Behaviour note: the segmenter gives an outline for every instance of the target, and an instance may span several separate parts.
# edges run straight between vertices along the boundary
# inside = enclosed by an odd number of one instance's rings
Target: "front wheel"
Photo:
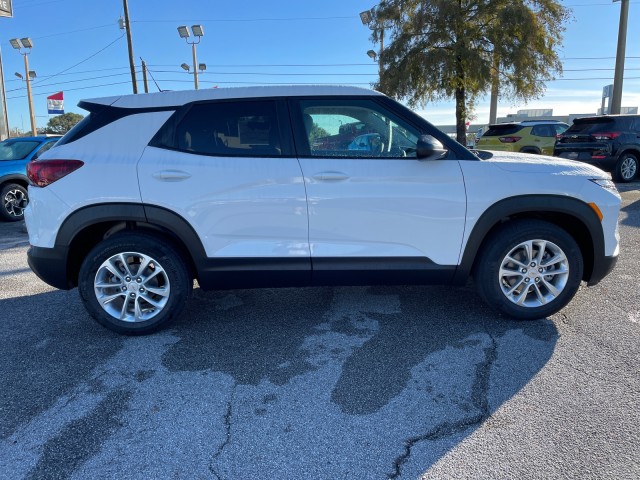
[[[183,258],[175,248],[146,233],[126,233],[117,234],[95,246],[82,263],[79,274],[78,288],[85,306],[92,317],[105,327],[115,332],[133,335],[152,333],[176,318],[181,312],[192,289],[192,281]]]
[[[565,231],[556,225],[538,220],[517,220],[509,223],[495,232],[487,239],[478,259],[475,274],[475,282],[480,294],[489,305],[511,317],[524,320],[543,318],[555,313],[565,306],[574,296],[581,282],[584,267],[581,251],[574,239]]]
[[[620,156],[616,165],[614,175],[616,180],[620,182],[629,182],[633,180],[637,174],[638,170],[638,158],[630,153],[625,153]]]
[[[26,188],[18,184],[11,183],[2,187],[0,194],[1,201],[0,206],[0,218],[6,221],[21,221],[24,217],[24,210],[28,202],[28,196]]]

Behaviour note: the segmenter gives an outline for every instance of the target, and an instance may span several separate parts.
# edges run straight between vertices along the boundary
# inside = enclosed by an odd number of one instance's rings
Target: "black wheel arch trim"
[[[203,246],[192,226],[180,215],[165,208],[151,205],[131,203],[110,203],[84,207],[72,213],[63,223],[56,238],[56,245],[68,247],[79,232],[92,225],[104,222],[142,222],[165,228],[181,240],[193,255],[195,261],[207,257]]]
[[[64,222],[58,232],[55,243],[55,248],[59,251],[64,253],[64,262],[68,268],[69,255],[74,253],[69,251],[69,247],[77,236],[83,231],[93,225],[108,222],[139,222],[152,226],[163,228],[176,237],[184,246],[195,268],[205,263],[206,257],[206,252],[198,236],[191,225],[181,216],[162,207],[132,203],[110,203],[84,207],[72,213]],[[65,275],[72,273],[65,269]],[[69,285],[74,285],[75,281],[71,281]]]
[[[0,185],[4,185],[8,183],[14,183],[19,182],[20,184],[24,184],[28,186],[30,184],[29,179],[25,175],[17,174],[11,174],[0,177]]]
[[[476,222],[465,245],[460,264],[457,269],[454,278],[454,284],[464,284],[470,275],[476,258],[485,239],[495,226],[504,220],[517,215],[554,214],[562,214],[572,216],[582,223],[589,232],[593,248],[593,259],[585,259],[585,261],[591,260],[593,264],[592,272],[586,272],[590,285],[593,280],[590,276],[594,276],[601,270],[600,264],[606,261],[604,235],[599,218],[588,204],[579,199],[557,195],[521,195],[507,198],[499,201],[487,209]]]
[[[636,144],[626,144],[628,145],[623,145],[618,148],[618,152],[616,156],[616,162],[623,155],[629,153],[633,154],[640,163],[640,145]]]
[[[519,153],[532,153],[540,155],[542,152],[540,148],[533,146],[523,146],[519,151]]]

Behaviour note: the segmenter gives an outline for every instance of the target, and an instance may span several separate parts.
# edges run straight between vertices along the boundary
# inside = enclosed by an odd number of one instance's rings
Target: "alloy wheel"
[[[513,248],[503,259],[499,271],[498,279],[502,292],[509,301],[519,306],[532,308],[547,304],[557,298],[562,292],[567,284],[569,273],[569,261],[562,249],[552,242],[540,239],[523,242]]]
[[[155,317],[163,311],[169,299],[171,291],[169,279],[167,273],[157,261],[149,256],[135,252],[124,252],[112,256],[103,262],[98,269],[94,281],[94,289],[97,300],[104,311],[114,318],[127,322],[141,322],[149,320]]]
[[[24,214],[24,210],[26,206],[27,202],[27,197],[25,193],[19,189],[15,188],[7,191],[3,199],[3,203],[5,211],[12,217],[21,218]]]

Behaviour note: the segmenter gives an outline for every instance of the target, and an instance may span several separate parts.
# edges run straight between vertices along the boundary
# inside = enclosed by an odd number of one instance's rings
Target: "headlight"
[[[612,180],[599,178],[600,179],[591,179],[589,180],[601,187],[606,189],[617,193],[618,191],[615,184]]]

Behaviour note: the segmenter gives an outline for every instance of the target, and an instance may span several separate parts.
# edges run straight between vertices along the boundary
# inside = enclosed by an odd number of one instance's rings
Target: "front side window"
[[[38,158],[39,157],[44,153],[53,147],[56,143],[55,141],[51,141],[46,143],[36,152],[36,153],[33,158],[34,159]]]
[[[556,133],[552,125],[548,124],[540,124],[542,125],[537,125],[532,128],[532,134],[536,136],[545,137],[555,137]]]
[[[311,156],[330,157],[365,157],[388,158],[415,157],[419,132],[393,114],[371,100],[303,100],[300,105],[306,138]]]
[[[557,124],[553,127],[555,127],[555,131],[557,135],[564,133],[567,130],[568,126],[564,124]]]
[[[176,147],[180,150],[199,154],[214,155],[253,156],[281,156],[281,150],[280,133],[277,120],[277,111],[275,102],[269,101],[243,101],[239,102],[225,102],[198,104],[192,106],[176,127],[175,137]]]

